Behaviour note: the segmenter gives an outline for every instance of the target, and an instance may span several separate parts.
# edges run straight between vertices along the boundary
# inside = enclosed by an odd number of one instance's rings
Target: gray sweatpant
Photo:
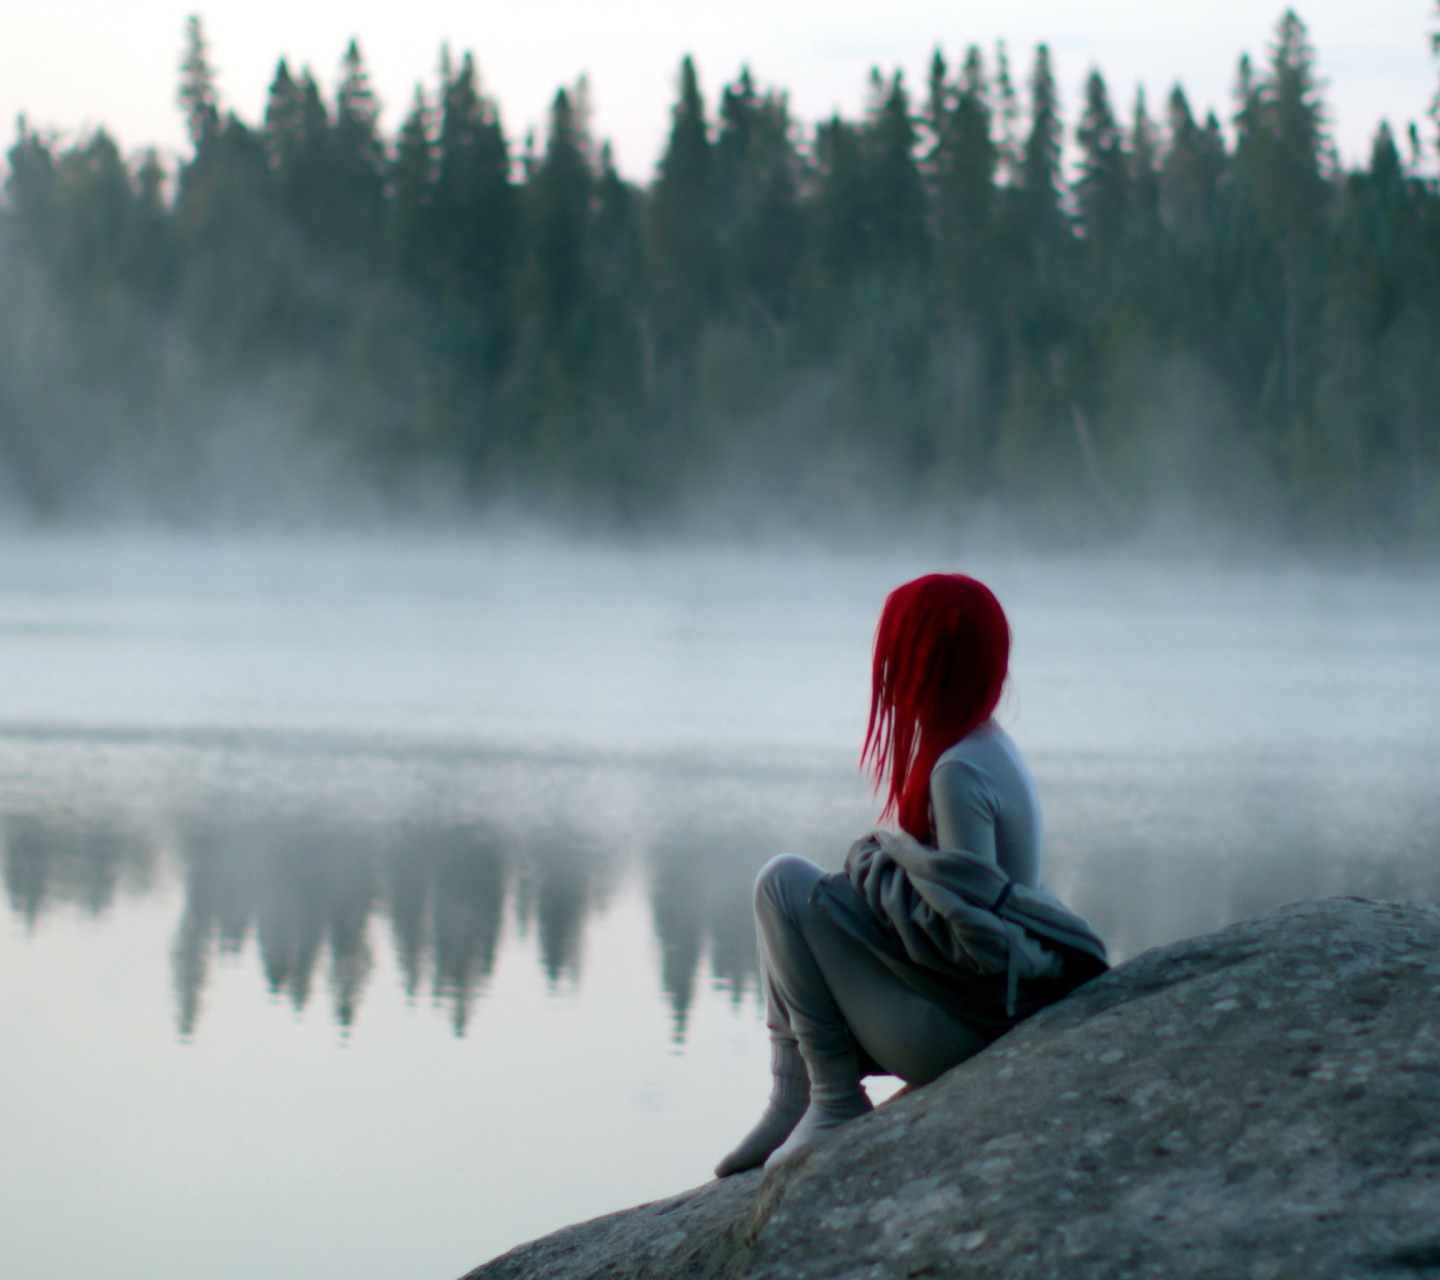
[[[781,1038],[794,1037],[808,1056],[832,1057],[856,1051],[882,1071],[914,1084],[924,1084],[991,1043],[989,1037],[959,1022],[940,1007],[907,986],[868,949],[838,925],[827,912],[824,899],[813,903],[810,896],[825,871],[804,858],[788,854],[770,860],[757,876],[755,900],[761,971],[770,1033]]]

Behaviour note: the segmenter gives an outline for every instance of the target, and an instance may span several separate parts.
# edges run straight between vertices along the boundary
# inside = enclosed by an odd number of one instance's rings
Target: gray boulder
[[[559,1232],[477,1268],[466,1280],[578,1280],[582,1277],[879,1280],[956,1276],[1021,1280],[1138,1277],[1207,1280],[1440,1277],[1440,907],[1333,898],[1290,905],[1200,938],[1154,949],[1116,968],[933,1083],[836,1132],[776,1171],[751,1173]]]

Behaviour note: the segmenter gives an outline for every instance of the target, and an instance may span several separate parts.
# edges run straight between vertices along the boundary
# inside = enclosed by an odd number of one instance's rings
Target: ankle
[[[832,1102],[842,1106],[857,1105],[856,1100],[863,1100],[865,1110],[869,1109],[869,1100],[863,1089],[857,1057],[852,1051],[806,1052],[805,1059],[812,1101],[827,1103]]]
[[[717,1177],[725,1177],[760,1165],[787,1137],[806,1113],[810,1103],[810,1081],[796,1042],[777,1038],[772,1039],[772,1085],[768,1103],[758,1122],[733,1150],[722,1159],[715,1169]]]

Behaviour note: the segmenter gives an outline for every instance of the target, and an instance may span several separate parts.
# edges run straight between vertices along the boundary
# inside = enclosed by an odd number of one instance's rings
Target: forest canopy
[[[648,186],[625,181],[592,129],[585,81],[556,91],[542,138],[512,136],[470,53],[443,59],[389,137],[359,47],[351,42],[330,95],[307,69],[278,63],[262,121],[244,121],[220,100],[200,20],[189,20],[178,93],[191,147],[171,169],[152,152],[127,158],[104,130],[64,141],[21,119],[8,158],[0,216],[0,504],[16,518],[56,523],[122,516],[185,523],[287,520],[347,493],[390,515],[526,508],[569,522],[669,529],[698,521],[959,523],[996,516],[1048,538],[1107,537],[1147,527],[1166,514],[1306,541],[1422,547],[1440,543],[1440,201],[1433,134],[1379,125],[1367,163],[1349,170],[1336,157],[1305,25],[1287,11],[1263,60],[1240,59],[1230,116],[1198,115],[1178,84],[1162,101],[1116,104],[1099,69],[1067,118],[1048,48],[1039,46],[1022,75],[1000,48],[934,56],[926,85],[875,70],[861,117],[797,122],[783,92],[742,72],[709,100],[691,59],[681,63],[665,152]]]

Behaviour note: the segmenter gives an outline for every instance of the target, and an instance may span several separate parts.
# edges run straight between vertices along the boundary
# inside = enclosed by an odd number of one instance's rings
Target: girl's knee
[[[815,884],[825,873],[817,865],[798,855],[786,853],[773,858],[762,867],[755,881],[755,900],[757,911],[768,906],[782,906],[788,903],[805,903]]]

